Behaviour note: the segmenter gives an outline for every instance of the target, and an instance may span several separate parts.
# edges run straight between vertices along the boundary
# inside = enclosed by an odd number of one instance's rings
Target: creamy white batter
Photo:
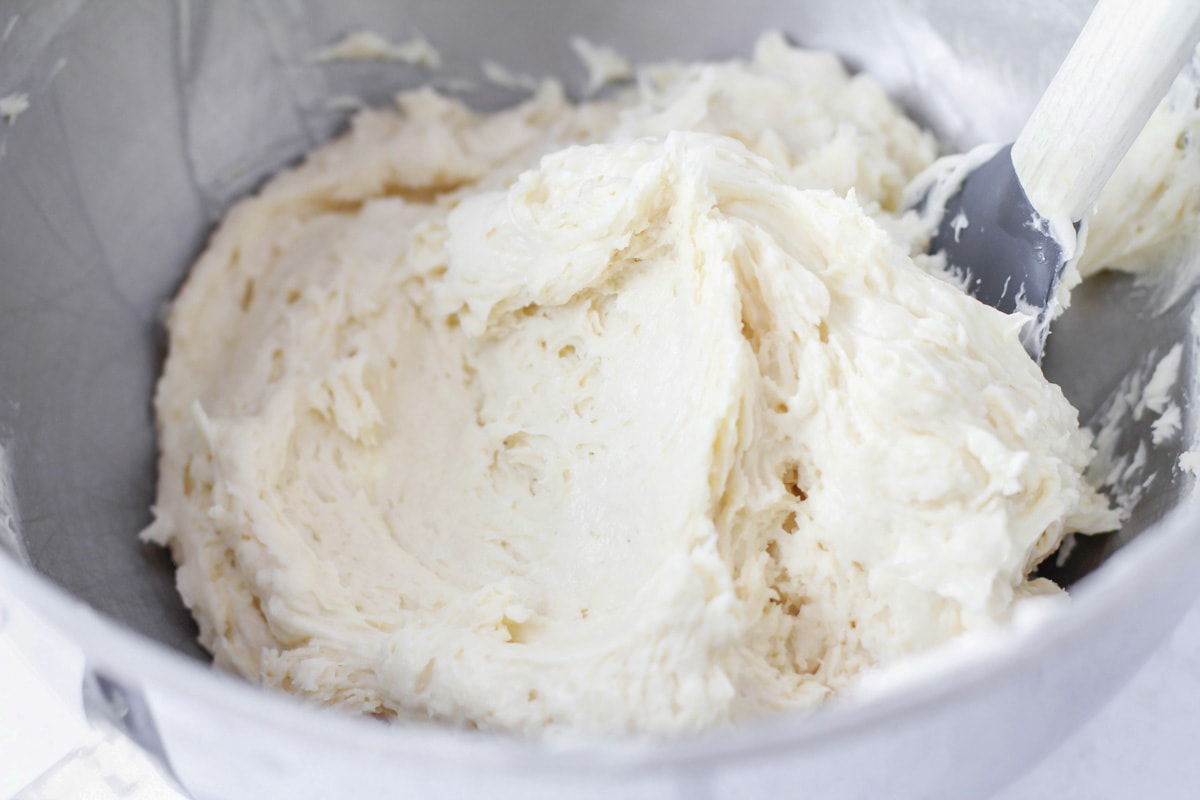
[[[835,57],[793,49],[776,35],[763,38],[752,61],[658,68],[635,96],[574,107],[548,82],[523,106],[484,116],[426,90],[400,96],[401,111],[363,111],[349,133],[235,208],[220,227],[170,312],[171,351],[157,397],[162,457],[152,540],[172,545],[181,590],[217,663],[269,685],[342,707],[524,731],[681,732],[779,709],[811,706],[869,670],[1007,619],[1022,597],[1059,590],[1025,576],[1067,533],[1111,530],[1117,518],[1081,475],[1093,452],[1073,409],[1022,350],[1015,321],[975,301],[913,260],[925,248],[914,219],[900,216],[904,186],[934,158],[934,142],[895,108],[870,76],[848,76]]]
[[[1161,265],[1162,259],[1155,257],[1157,250],[1173,239],[1200,236],[1200,129],[1200,87],[1196,84],[1200,71],[1200,55],[1198,51],[1195,67],[1176,78],[1170,90],[1104,188],[1089,220],[1088,243],[1078,265],[1084,277],[1106,268],[1138,273]]]

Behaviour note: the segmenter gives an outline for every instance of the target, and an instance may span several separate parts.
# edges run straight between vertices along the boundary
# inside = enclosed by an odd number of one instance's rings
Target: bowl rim
[[[780,713],[691,736],[672,738],[593,736],[530,738],[419,722],[388,725],[317,706],[285,694],[264,689],[187,656],[100,613],[0,548],[0,579],[39,620],[57,630],[81,651],[88,666],[131,688],[145,686],[197,702],[233,720],[239,719],[279,733],[281,741],[300,735],[333,756],[349,751],[358,756],[377,756],[396,763],[417,759],[461,766],[468,760],[473,769],[521,769],[542,772],[645,771],[740,758],[758,758],[782,750],[823,746],[908,715],[924,713],[946,705],[1009,672],[1034,667],[1087,636],[1089,630],[1155,587],[1179,583],[1200,560],[1200,499],[1190,496],[1159,522],[1132,540],[1072,589],[1071,601],[1004,646],[937,673],[936,680],[919,680],[903,689],[861,702],[838,704],[816,713]]]

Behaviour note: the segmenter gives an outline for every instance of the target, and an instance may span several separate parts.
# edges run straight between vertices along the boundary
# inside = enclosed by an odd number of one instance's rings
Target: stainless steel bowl
[[[17,537],[0,537],[0,579],[85,654],[90,713],[116,723],[158,757],[197,798],[374,796],[667,797],[819,796],[960,798],[986,796],[1049,751],[1107,699],[1181,617],[1200,577],[1200,509],[1190,504],[1191,481],[1173,466],[1183,444],[1153,451],[1158,473],[1121,534],[1085,542],[1057,573],[1076,597],[1070,609],[993,656],[886,699],[805,716],[784,716],[672,742],[586,741],[550,745],[416,724],[388,725],[300,705],[211,670],[194,640],[194,628],[174,590],[169,557],[137,541],[153,497],[155,453],[150,397],[163,354],[162,311],[217,218],[230,202],[344,126],[346,94],[379,104],[399,89],[450,76],[478,79],[483,57],[526,73],[556,75],[578,89],[586,77],[566,41],[579,33],[642,60],[744,55],[763,28],[779,27],[809,46],[828,48],[883,79],[895,97],[953,148],[1013,137],[1090,9],[1086,1],[974,4],[952,0],[724,2],[713,0],[347,0],[177,0],[0,0],[0,95],[27,92],[31,107],[0,129],[0,440],[11,478]],[[1185,342],[1185,443],[1193,435],[1191,294],[1167,307],[1123,277],[1105,277],[1088,284],[1052,335],[1046,369],[1089,420],[1122,376],[1175,342]],[[420,31],[443,51],[445,65],[433,76],[397,63],[317,64],[309,56],[349,30],[364,27],[396,39]],[[518,95],[482,85],[465,97],[480,108],[511,104]],[[1146,425],[1130,425],[1121,438],[1127,449],[1148,438]]]

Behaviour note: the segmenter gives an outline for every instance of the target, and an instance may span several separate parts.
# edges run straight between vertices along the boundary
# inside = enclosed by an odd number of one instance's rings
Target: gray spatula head
[[[1006,146],[987,161],[971,171],[956,192],[950,196],[930,244],[930,253],[944,253],[948,267],[967,276],[967,291],[981,301],[1007,313],[1020,310],[1035,318],[1022,332],[1022,342],[1034,360],[1040,361],[1049,322],[1049,309],[1055,297],[1068,255],[1062,242],[1055,238],[1046,219],[1036,212],[1020,183],[1013,165],[1010,146]]]

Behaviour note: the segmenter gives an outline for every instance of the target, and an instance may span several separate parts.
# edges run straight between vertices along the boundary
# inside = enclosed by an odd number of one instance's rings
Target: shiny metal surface
[[[515,796],[739,796],[750,789],[792,794],[799,785],[828,796],[980,797],[1009,779],[1090,714],[1122,681],[1185,608],[1198,572],[1200,512],[1187,505],[1159,525],[1191,487],[1174,465],[1179,443],[1153,451],[1151,466],[1161,469],[1122,533],[1081,544],[1064,565],[1045,568],[1068,582],[1086,575],[1135,537],[1137,557],[1106,566],[1081,583],[1074,609],[1021,649],[888,705],[772,720],[671,745],[613,743],[544,747],[495,737],[347,719],[271,696],[208,669],[173,585],[169,558],[136,540],[153,498],[155,452],[150,398],[165,346],[160,315],[214,223],[229,203],[345,125],[345,94],[377,103],[432,76],[398,63],[314,64],[309,55],[351,29],[366,27],[397,40],[419,31],[441,49],[445,64],[433,78],[480,78],[479,61],[488,57],[523,73],[559,75],[577,90],[586,76],[566,43],[573,33],[615,45],[636,60],[744,55],[761,29],[778,26],[804,44],[831,49],[883,78],[896,97],[954,148],[1013,138],[1089,10],[1088,2],[973,4],[943,0],[794,2],[482,0],[286,0],[0,0],[0,96],[25,91],[31,107],[0,130],[0,442],[9,463],[23,547],[36,574],[22,569],[0,543],[0,574],[75,641],[107,684],[139,698],[156,740],[178,776],[199,797],[379,795],[449,796],[486,789]],[[1160,296],[1115,276],[1087,285],[1050,338],[1045,368],[1089,420],[1124,374],[1180,340],[1189,342],[1182,384],[1186,442],[1194,430],[1190,294],[1164,309]],[[464,97],[479,107],[505,106],[519,95],[482,85]],[[1122,433],[1126,449],[1149,438],[1147,421]]]

